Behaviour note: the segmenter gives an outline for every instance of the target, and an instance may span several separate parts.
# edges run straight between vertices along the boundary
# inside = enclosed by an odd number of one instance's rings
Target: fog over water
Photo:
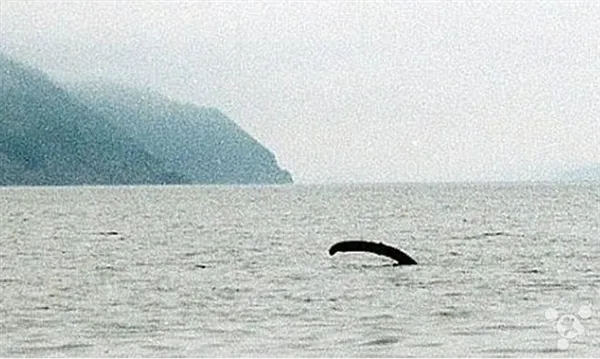
[[[46,2],[2,1],[0,5],[0,51],[45,71],[60,81],[108,80],[138,87],[149,87],[179,100],[219,108],[276,154],[281,166],[290,170],[298,182],[520,180],[547,178],[562,170],[600,163],[600,84],[600,6],[598,2],[401,2],[397,3],[301,2]]]

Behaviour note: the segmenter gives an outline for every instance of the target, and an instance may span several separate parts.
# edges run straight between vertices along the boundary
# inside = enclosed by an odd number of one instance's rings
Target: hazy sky
[[[292,172],[297,182],[400,181],[439,181],[515,179],[567,167],[600,162],[600,1],[399,2],[193,2],[107,1],[33,2],[0,0],[0,49],[19,60],[41,68],[59,80],[103,78],[132,85],[154,88],[176,99],[219,108],[275,153],[281,165]]]

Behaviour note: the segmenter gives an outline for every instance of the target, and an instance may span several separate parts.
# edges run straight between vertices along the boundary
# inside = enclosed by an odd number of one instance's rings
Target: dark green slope
[[[290,173],[280,168],[273,154],[218,110],[174,102],[160,95],[111,85],[81,84],[71,87],[72,93],[89,106],[95,109],[112,121],[112,125],[121,128],[128,134],[144,145],[148,152],[165,162],[169,170],[182,174],[196,183],[219,184],[281,184],[293,182]]]
[[[162,163],[96,113],[56,85],[42,72],[24,66],[0,54],[0,185],[67,185],[90,184],[156,184],[182,182],[182,177],[167,171]]]

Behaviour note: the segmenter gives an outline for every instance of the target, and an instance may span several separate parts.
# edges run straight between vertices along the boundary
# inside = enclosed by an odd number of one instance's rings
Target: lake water
[[[240,187],[170,186],[27,188],[0,188],[0,356],[329,356],[478,356],[592,357],[600,355],[600,185],[509,184],[401,184],[391,185]],[[339,253],[330,258],[328,248],[338,241],[352,239],[380,241],[400,248],[419,261],[419,265],[394,267],[389,259],[367,253]]]

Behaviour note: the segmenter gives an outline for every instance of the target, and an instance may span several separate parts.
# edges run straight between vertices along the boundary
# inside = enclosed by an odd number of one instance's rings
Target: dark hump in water
[[[415,260],[402,251],[394,247],[379,242],[359,241],[343,241],[335,244],[329,249],[329,253],[332,257],[336,252],[368,252],[388,257],[397,261],[397,265],[409,265],[418,264]]]

